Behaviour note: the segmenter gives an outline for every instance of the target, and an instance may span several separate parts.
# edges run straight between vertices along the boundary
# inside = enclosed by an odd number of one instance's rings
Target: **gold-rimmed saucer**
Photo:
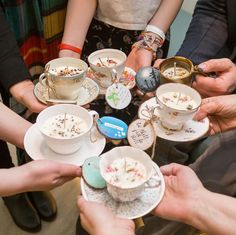
[[[57,98],[52,90],[46,87],[45,83],[45,79],[41,81],[44,84],[39,83],[39,82],[35,85],[34,90],[34,94],[39,101],[45,104],[56,103],[75,103],[82,106],[90,103],[98,97],[99,93],[99,87],[97,83],[91,79],[87,77],[86,77],[82,85],[78,90],[78,97],[74,100],[65,100],[57,99]]]

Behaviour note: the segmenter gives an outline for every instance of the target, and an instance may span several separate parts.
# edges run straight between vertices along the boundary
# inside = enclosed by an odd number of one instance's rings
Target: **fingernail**
[[[206,64],[204,63],[202,63],[198,65],[198,69],[199,67],[203,72],[205,70],[206,66]]]

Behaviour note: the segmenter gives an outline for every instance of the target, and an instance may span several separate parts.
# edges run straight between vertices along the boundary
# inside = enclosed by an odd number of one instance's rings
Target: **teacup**
[[[42,86],[45,86],[53,92],[55,97],[59,99],[71,100],[75,100],[78,95],[78,89],[82,86],[88,66],[84,61],[75,58],[63,57],[64,58],[59,58],[49,61],[45,66],[45,72],[40,75],[39,80]],[[45,78],[45,82],[41,82]]]
[[[178,83],[167,83],[158,87],[156,91],[156,97],[158,105],[159,117],[162,124],[165,128],[172,130],[181,130],[185,122],[192,119],[192,118],[197,111],[201,103],[201,96],[197,91],[190,87],[186,85]]]
[[[105,153],[100,156],[100,169],[102,177],[106,180],[107,188],[108,192],[115,200],[123,202],[132,201],[139,197],[142,193],[147,187],[159,187],[161,180],[159,177],[153,177],[153,163],[149,155],[143,151],[139,149],[128,146],[114,148],[108,152]],[[136,169],[136,179],[133,175],[128,176],[127,173],[132,175],[132,169],[135,171]],[[116,179],[116,172],[119,176]],[[118,183],[117,179],[121,180]],[[135,166],[136,168],[131,168]],[[113,169],[115,172],[112,172]]]
[[[90,131],[93,126],[93,117],[98,116],[97,112],[93,111],[89,111],[82,107],[77,105],[69,104],[59,104],[52,106],[48,107],[41,112],[39,114],[36,120],[36,124],[40,131],[43,136],[46,143],[54,152],[61,154],[70,154],[78,150],[84,144],[85,135]]]
[[[175,57],[168,58],[162,61],[159,67],[161,75],[162,81],[162,83],[169,82],[182,83],[188,85],[191,83],[191,78],[194,72],[195,72],[195,68],[192,62],[188,59],[184,57],[178,56],[173,56]]]
[[[119,79],[121,76],[125,68],[125,64],[127,57],[125,53],[117,49],[102,49],[94,52],[89,55],[88,60],[90,68],[92,69],[97,83],[102,87],[105,88],[109,87],[114,81]]]

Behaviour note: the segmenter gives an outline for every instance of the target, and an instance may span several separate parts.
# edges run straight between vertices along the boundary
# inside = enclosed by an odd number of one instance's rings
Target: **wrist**
[[[111,228],[105,227],[100,226],[97,230],[95,230],[93,235],[110,235],[112,230],[112,234],[115,235],[135,235],[135,226],[133,221],[131,220],[126,220],[120,219],[122,220],[117,219],[119,220],[113,222],[113,223],[109,225],[110,227]]]
[[[147,32],[151,32],[161,37],[161,38],[164,43],[165,39],[165,33],[158,27],[154,25],[149,25],[151,24],[147,25],[144,31]]]
[[[18,101],[21,102],[24,95],[26,87],[27,89],[32,88],[32,90],[34,89],[34,85],[32,81],[30,79],[26,79],[26,80],[19,82],[10,87],[9,91],[14,98]]]
[[[142,32],[138,38],[138,41],[132,45],[132,49],[135,48],[140,49],[144,49],[150,52],[152,52],[152,59],[153,61],[156,60],[157,53],[158,49],[162,46],[164,41],[163,40],[160,36],[152,32],[144,32],[146,31]]]
[[[64,50],[60,50],[58,55],[60,58],[63,57],[70,57],[80,59],[81,57],[81,55],[77,53],[70,50],[62,49]]]
[[[187,203],[188,207],[187,209],[188,213],[186,213],[184,218],[182,222],[186,223],[190,225],[199,229],[203,228],[202,227],[202,222],[204,225],[204,221],[208,213],[208,209],[207,211],[208,206],[207,204],[209,201],[208,197],[211,192],[204,188],[199,191],[197,191],[195,196],[192,199],[190,203]]]

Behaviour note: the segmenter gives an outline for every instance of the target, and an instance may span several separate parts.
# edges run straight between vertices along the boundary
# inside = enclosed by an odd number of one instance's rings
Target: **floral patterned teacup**
[[[195,90],[187,85],[176,83],[167,83],[158,87],[156,91],[156,97],[158,105],[157,110],[158,108],[159,117],[161,122],[164,127],[170,130],[181,130],[185,122],[191,119],[197,111],[201,103],[201,97],[199,93]]]
[[[132,201],[139,197],[146,188],[155,187],[159,187],[162,179],[158,176],[154,177],[153,166],[153,162],[148,154],[141,150],[133,147],[127,146],[122,147],[117,147],[101,155],[100,166],[101,175],[105,179],[107,186],[108,193],[117,201],[125,202]]]
[[[108,88],[114,82],[119,80],[125,68],[125,64],[127,57],[125,53],[117,49],[102,49],[94,52],[89,55],[88,59],[89,65],[92,70],[94,74],[95,80],[100,86],[104,88]]]
[[[63,57],[64,58],[59,58],[49,61],[45,66],[45,72],[40,75],[39,80],[40,84],[50,90],[54,95],[57,99],[74,100],[78,97],[78,91],[81,87],[85,79],[85,75],[88,68],[88,64],[83,61],[75,58]],[[45,79],[45,82],[42,81]]]

